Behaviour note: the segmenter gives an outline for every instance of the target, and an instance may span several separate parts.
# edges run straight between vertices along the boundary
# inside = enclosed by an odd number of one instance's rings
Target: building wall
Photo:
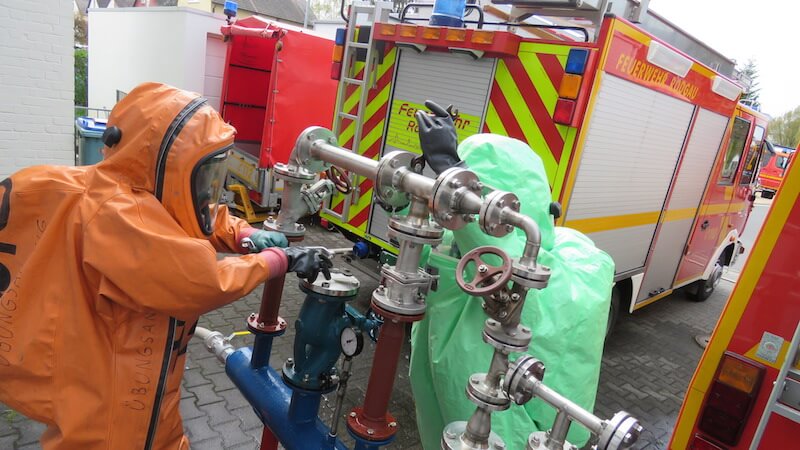
[[[204,94],[206,64],[222,64],[218,59],[206,60],[206,46],[209,35],[218,36],[225,18],[189,8],[173,7],[154,7],[150,8],[122,8],[89,10],[89,106],[95,108],[111,108],[116,103],[117,91],[128,92],[141,82],[156,81]]]
[[[74,143],[73,139],[74,119],[73,105],[74,97],[73,0],[58,0],[46,2],[0,2],[0,74],[0,180],[23,167],[41,164],[74,165]]]
[[[207,12],[210,12],[220,16],[225,17],[223,11],[223,5],[214,4],[211,0],[178,0],[178,7],[188,7]],[[239,19],[245,18],[254,14],[247,10],[241,9],[241,4],[239,9],[238,9],[236,18]]]
[[[346,28],[346,23],[341,20],[318,20],[313,23],[313,30],[318,34],[332,40],[335,40],[336,34],[336,30],[339,28]]]

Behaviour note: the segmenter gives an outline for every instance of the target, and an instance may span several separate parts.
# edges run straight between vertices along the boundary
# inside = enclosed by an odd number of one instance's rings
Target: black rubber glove
[[[465,167],[465,165],[460,159],[457,153],[457,136],[453,119],[455,115],[452,111],[452,104],[446,109],[432,101],[427,100],[424,105],[433,113],[432,115],[420,110],[416,111],[416,118],[419,128],[419,136],[421,149],[426,162],[437,175],[454,166]]]
[[[288,259],[288,268],[287,272],[295,272],[299,278],[304,278],[313,283],[321,272],[327,280],[331,280],[330,270],[332,263],[328,257],[318,249],[314,248],[300,247],[290,247],[286,248],[282,248]]]

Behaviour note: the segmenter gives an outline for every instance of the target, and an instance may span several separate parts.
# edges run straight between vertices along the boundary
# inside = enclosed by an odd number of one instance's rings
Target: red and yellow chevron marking
[[[576,128],[556,124],[552,117],[558,97],[559,88],[570,46],[530,43],[521,43],[518,58],[507,58],[499,60],[492,88],[483,131],[504,135],[524,141],[542,158],[555,198],[559,196],[576,134]]]
[[[377,160],[382,146],[383,131],[388,111],[388,103],[396,55],[396,48],[389,43],[385,50],[383,62],[377,68],[377,81],[375,89],[369,89],[367,103],[364,110],[360,147],[357,152],[363,156]],[[337,219],[332,218],[336,223],[360,235],[366,233],[366,229],[372,196],[373,181],[369,179],[363,179],[360,176],[358,185],[359,191],[358,201],[350,206],[346,223],[340,223]],[[356,85],[349,85],[345,91],[344,112],[355,115],[358,111],[358,103],[361,96],[361,87]],[[342,130],[338,137],[344,148],[352,148],[354,139],[356,124],[350,120],[344,120]],[[333,211],[341,215],[344,210],[345,195],[336,194],[331,203]],[[356,63],[351,77],[359,79],[364,76],[363,69],[365,63]]]

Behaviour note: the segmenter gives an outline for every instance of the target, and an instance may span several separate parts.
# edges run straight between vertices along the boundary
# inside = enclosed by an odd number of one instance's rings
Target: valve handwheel
[[[459,262],[456,269],[456,280],[460,288],[467,293],[474,296],[482,296],[491,294],[503,288],[511,278],[512,272],[512,263],[510,258],[505,251],[497,247],[491,246],[483,246],[474,249],[463,256]],[[464,280],[464,272],[470,262],[475,264],[475,274],[471,281]],[[501,265],[493,265],[485,262],[483,258],[489,255],[502,259]]]
[[[334,183],[334,185],[339,192],[346,195],[353,191],[352,185],[348,176],[343,170],[335,166],[331,166],[326,172],[327,177]]]

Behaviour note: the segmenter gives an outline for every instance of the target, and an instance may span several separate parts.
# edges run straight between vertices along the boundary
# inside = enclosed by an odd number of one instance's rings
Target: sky
[[[795,0],[752,0],[748,2],[740,0],[651,0],[648,7],[724,55],[742,65],[749,59],[753,59],[757,64],[761,111],[775,118],[800,106],[800,3]]]

